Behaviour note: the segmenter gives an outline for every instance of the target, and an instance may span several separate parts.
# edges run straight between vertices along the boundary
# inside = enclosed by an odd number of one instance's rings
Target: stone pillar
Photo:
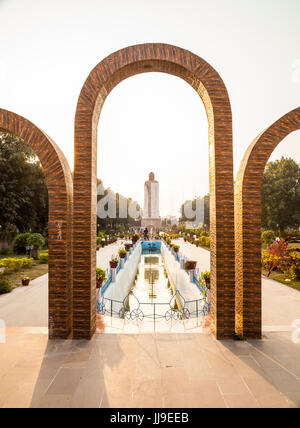
[[[116,268],[111,268],[112,280],[112,282],[116,282]]]
[[[180,261],[180,265],[181,269],[184,269],[184,267],[186,259],[183,255]]]

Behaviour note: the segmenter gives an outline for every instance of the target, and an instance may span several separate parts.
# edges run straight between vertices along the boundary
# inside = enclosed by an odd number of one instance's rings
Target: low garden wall
[[[185,270],[180,268],[180,263],[176,260],[174,256],[163,242],[161,248],[161,252],[172,287],[174,291],[178,290],[186,302],[192,302],[190,303],[186,303],[185,307],[187,307],[191,313],[195,311],[195,301],[198,301],[204,299],[204,297],[199,288],[192,282],[190,282],[190,279]],[[180,303],[183,304],[183,302]]]
[[[114,310],[118,311],[119,306],[119,310],[124,306],[118,302],[122,302],[127,296],[135,280],[142,252],[141,244],[138,243],[129,257],[125,264],[123,269],[120,269],[116,277],[116,281],[111,283],[105,291],[102,297],[102,301],[105,302],[105,299],[113,300],[118,301],[114,305]]]

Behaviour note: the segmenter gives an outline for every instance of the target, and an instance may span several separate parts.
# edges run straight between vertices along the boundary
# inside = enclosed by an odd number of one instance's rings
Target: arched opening
[[[300,108],[296,108],[281,118],[259,135],[249,147],[245,154],[239,170],[235,184],[235,230],[236,252],[236,333],[249,338],[261,338],[262,330],[262,303],[261,280],[261,193],[262,179],[267,162],[274,150],[283,139],[293,132],[300,129]]]
[[[182,78],[192,86],[200,96],[205,106],[209,125],[210,201],[211,255],[211,329],[217,338],[232,338],[234,331],[234,242],[232,124],[231,108],[226,88],[222,80],[215,70],[201,58],[180,48],[163,44],[146,44],[126,48],[115,53],[106,58],[93,69],[82,88],[77,105],[75,124],[74,204],[74,251],[73,263],[74,281],[73,304],[73,318],[74,338],[89,338],[94,334],[96,325],[95,264],[96,205],[97,167],[96,163],[97,145],[97,126],[102,106],[109,92],[120,82],[130,76],[151,71],[168,73]]]
[[[71,335],[72,329],[72,216],[73,191],[71,171],[63,154],[59,148],[47,135],[28,120],[14,113],[0,109],[0,129],[19,137],[29,145],[39,159],[44,171],[48,189],[49,207],[48,234],[49,262],[49,338],[67,338]]]
[[[141,317],[145,316],[140,324],[141,331],[163,331],[172,324],[167,315],[174,300],[171,293],[181,290],[186,302],[194,301],[185,305],[185,317],[190,316],[190,322],[186,321],[192,330],[197,332],[208,318],[203,316],[203,304],[200,291],[195,285],[204,271],[210,270],[209,251],[200,244],[201,225],[204,221],[203,198],[209,192],[208,141],[208,125],[205,109],[201,99],[191,86],[181,79],[165,73],[148,73],[133,76],[123,81],[112,90],[101,111],[98,128],[98,178],[103,184],[124,197],[131,197],[145,212],[150,210],[144,194],[150,193],[145,182],[151,179],[158,183],[156,223],[146,218],[136,221],[132,218],[122,219],[117,213],[115,218],[98,219],[98,232],[102,236],[120,236],[118,243],[97,252],[97,266],[107,270],[109,266],[107,251],[116,256],[120,247],[124,250],[130,228],[139,233],[147,227],[149,237],[154,239],[153,248],[149,249],[151,242],[142,243],[142,253],[136,265],[137,275],[133,282],[123,280],[125,272],[120,270],[115,283],[104,288],[106,292],[98,296],[97,307],[102,333],[106,326],[110,332],[115,328],[119,330],[126,309],[126,319],[134,317],[132,310],[136,302],[134,298],[128,300],[128,286],[140,303]],[[197,261],[197,267],[192,283],[188,274],[179,282],[181,257]],[[162,237],[166,231],[173,244],[178,246],[177,259],[174,267],[169,252],[164,252],[165,244],[160,241],[158,227]],[[186,207],[196,200],[197,217],[190,209],[182,209],[184,202]],[[121,312],[118,301],[132,300],[132,304],[125,305]],[[124,330],[133,328],[132,322],[124,325]],[[182,218],[181,224],[177,224],[177,217]],[[130,268],[124,263],[127,272]],[[184,288],[185,278],[188,286]],[[148,254],[155,254],[152,259]],[[205,220],[208,228],[209,221]]]

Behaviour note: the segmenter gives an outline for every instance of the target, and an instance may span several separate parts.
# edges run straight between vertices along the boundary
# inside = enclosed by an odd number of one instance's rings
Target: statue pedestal
[[[141,227],[146,228],[150,230],[151,226],[154,229],[160,229],[161,227],[161,218],[142,218],[141,223]]]

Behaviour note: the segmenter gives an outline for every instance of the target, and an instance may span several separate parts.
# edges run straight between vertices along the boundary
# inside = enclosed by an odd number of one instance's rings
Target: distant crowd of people
[[[141,228],[140,231],[140,235],[144,237],[142,238],[147,241],[150,240],[149,233],[149,231],[147,227],[145,229]],[[151,236],[151,238],[156,240],[161,238],[160,237],[160,236],[157,232],[155,236]]]

